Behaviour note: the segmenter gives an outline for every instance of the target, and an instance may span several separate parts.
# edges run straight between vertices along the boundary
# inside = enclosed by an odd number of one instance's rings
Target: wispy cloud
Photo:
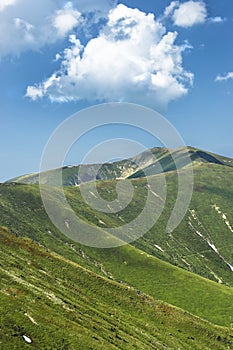
[[[179,8],[180,4],[179,1],[173,1],[165,8],[164,15],[165,18],[170,16],[174,14],[175,9]]]
[[[226,18],[223,18],[219,16],[215,16],[217,17],[210,17],[208,20],[209,22],[214,23],[221,23],[226,21]]]
[[[106,17],[110,9],[116,6],[116,0],[75,0],[71,1],[63,0],[42,0],[38,1],[26,0],[0,0],[0,58],[9,55],[18,55],[22,52],[28,50],[38,50],[47,44],[51,44],[55,43],[59,40],[66,38],[73,31],[79,27],[86,25],[85,18],[91,13],[94,21],[97,22],[101,17]]]
[[[9,6],[13,5],[15,4],[17,0],[1,0],[0,5],[0,11],[2,11]]]
[[[156,21],[153,14],[147,14],[137,9],[132,9],[120,3],[116,8],[110,11],[108,17],[106,25],[101,29],[98,35],[83,46],[78,38],[74,35],[70,35],[70,46],[64,50],[61,68],[45,81],[37,85],[28,87],[26,96],[34,100],[46,96],[52,101],[64,102],[84,99],[94,101],[135,101],[139,103],[156,105],[161,104],[166,104],[188,93],[193,80],[193,75],[184,69],[182,63],[182,53],[189,46],[185,43],[184,45],[175,45],[177,35],[175,31],[166,33],[166,29],[160,22]]]
[[[227,80],[233,79],[233,72],[229,72],[224,75],[218,75],[215,80],[216,82],[225,81],[229,81]]]

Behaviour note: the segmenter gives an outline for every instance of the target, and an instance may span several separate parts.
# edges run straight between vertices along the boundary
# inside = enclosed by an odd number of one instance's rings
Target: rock
[[[24,341],[28,343],[29,344],[33,343],[32,342],[32,340],[28,337],[25,335],[21,336],[23,337]]]

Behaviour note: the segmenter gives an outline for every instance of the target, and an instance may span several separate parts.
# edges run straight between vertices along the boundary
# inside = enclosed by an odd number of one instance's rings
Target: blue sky
[[[0,7],[0,89],[1,118],[0,161],[1,167],[0,182],[18,175],[38,171],[42,151],[50,135],[59,124],[72,114],[82,109],[99,103],[121,101],[138,103],[156,110],[165,116],[178,130],[187,144],[228,156],[233,157],[233,141],[232,137],[233,121],[232,111],[233,103],[233,5],[231,0],[181,1],[153,0],[149,1],[133,0],[118,1],[110,0],[75,0],[71,1],[57,0],[42,0],[37,3],[31,0],[1,0]],[[154,139],[136,130],[109,127],[89,136],[78,145],[84,154],[91,143],[98,142],[112,136],[129,137],[134,133],[134,137],[149,147],[157,146]],[[74,151],[68,162],[76,163],[80,161],[79,156]]]

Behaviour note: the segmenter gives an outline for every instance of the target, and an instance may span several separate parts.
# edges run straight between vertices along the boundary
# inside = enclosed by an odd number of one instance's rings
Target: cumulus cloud
[[[64,8],[64,9],[56,11],[56,12],[53,18],[52,23],[54,27],[57,31],[57,34],[62,37],[65,37],[67,34],[69,32],[80,23],[81,13],[76,10],[74,10],[71,8]]]
[[[215,80],[215,81],[219,82],[222,81],[226,81],[232,79],[233,79],[233,72],[228,72],[227,74],[223,75],[218,75]]]
[[[181,3],[178,1],[172,1],[170,5],[165,9],[164,16],[166,17],[171,16],[173,21],[176,26],[187,28],[187,27],[191,27],[194,25],[200,24],[205,22],[207,18],[207,11],[205,3],[202,1],[195,1],[191,0],[183,3]]]
[[[166,33],[166,29],[160,22],[156,21],[153,14],[147,14],[136,9],[129,8],[120,3],[116,8],[112,9],[109,13],[106,25],[100,31],[97,37],[90,39],[86,46],[82,45],[79,39],[74,34],[70,36],[70,46],[64,50],[62,61],[60,69],[45,81],[37,85],[28,87],[26,96],[34,100],[47,96],[50,100],[59,102],[83,100],[100,101],[128,101],[154,105],[165,104],[186,94],[193,81],[193,75],[184,69],[182,63],[182,53],[189,45],[176,45],[177,32],[170,32]]]
[[[106,17],[110,9],[116,4],[116,0],[75,0],[71,1],[63,0],[42,0],[38,1],[26,0],[0,0],[0,57],[12,54],[17,55],[26,50],[37,50],[47,44],[52,44],[59,40],[66,37],[69,33],[74,31],[76,27],[86,24],[84,19],[91,13],[94,22],[98,22],[99,18]]]

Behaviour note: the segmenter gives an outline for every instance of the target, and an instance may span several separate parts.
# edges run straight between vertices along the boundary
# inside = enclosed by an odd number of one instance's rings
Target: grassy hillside
[[[149,193],[151,210],[141,220],[141,224],[147,223],[159,210],[159,205],[165,201],[164,211],[155,225],[143,236],[130,245],[108,249],[93,248],[81,245],[68,238],[70,229],[67,223],[66,211],[58,201],[61,210],[59,218],[67,233],[66,237],[50,222],[41,200],[37,174],[25,176],[0,186],[1,304],[0,348],[9,349],[18,349],[30,346],[43,349],[77,349],[77,344],[84,349],[232,349],[233,299],[233,214],[231,209],[233,204],[233,160],[189,147],[194,173],[194,192],[189,208],[182,222],[173,232],[167,233],[166,226],[176,201],[178,187],[176,165],[185,174],[188,159],[184,149],[172,150],[177,165],[168,150],[155,148],[151,151],[158,159],[164,174],[159,174],[158,167],[151,154],[143,153],[132,159],[103,165],[98,175],[97,190],[100,196],[107,201],[117,200],[116,186],[120,178],[129,178],[133,186],[133,200],[117,214],[100,212],[90,207],[83,199],[78,184],[78,167],[64,167],[63,172],[66,198],[73,209],[81,219],[96,228],[101,235],[110,227],[123,226],[136,218],[143,210]],[[84,180],[87,197],[93,200],[92,184],[88,181],[96,165],[86,167],[87,171]],[[54,169],[45,176],[45,182],[54,185]],[[161,179],[165,173],[167,195],[165,199]],[[27,344],[23,336],[29,337],[33,343]],[[149,173],[150,186],[144,172]],[[87,227],[81,233],[90,234]],[[123,193],[122,199],[127,200],[127,194]],[[138,161],[143,165],[141,170],[137,165]],[[125,230],[125,236],[133,233]],[[58,195],[60,190],[54,188]]]
[[[0,240],[1,256],[0,260],[1,288],[1,314],[0,347],[5,350],[30,348],[63,350],[80,349],[179,349],[230,349],[233,344],[233,335],[232,331],[211,324],[176,308],[170,306],[134,289],[115,282],[89,271],[78,264],[62,256],[43,248],[29,239],[16,237],[6,229],[0,228]],[[27,345],[25,338],[32,342]]]
[[[136,242],[137,248],[129,245],[114,249],[97,249],[80,246],[58,232],[48,219],[40,199],[38,186],[8,184],[0,186],[1,204],[1,224],[8,227],[13,232],[20,235],[26,235],[44,246],[77,263],[93,271],[111,278],[133,286],[139,290],[154,297],[182,308],[194,314],[204,318],[216,324],[228,326],[232,323],[233,306],[232,302],[233,296],[233,289],[218,283],[212,282],[173,266],[153,256],[153,250],[150,255],[144,252],[153,244],[148,244],[148,235],[152,235],[151,231],[146,237]],[[112,215],[103,214],[98,218],[95,212],[83,204],[78,188],[67,188],[66,194],[74,208],[84,220],[91,220],[97,225],[101,217],[99,226],[116,224]],[[146,188],[140,188],[139,184],[143,185],[143,179],[136,181],[138,193],[132,205],[136,208],[142,203],[140,196]],[[107,193],[110,197],[114,182],[104,182],[103,190],[108,189]],[[124,220],[131,219],[132,210],[121,215]],[[146,245],[145,249],[138,247],[144,243]],[[232,271],[225,270],[231,274],[228,278],[232,277]],[[210,255],[210,262],[214,261]],[[154,238],[157,242],[157,233]],[[214,264],[218,266],[219,260]]]
[[[232,270],[233,262],[233,214],[231,209],[233,204],[233,187],[232,178],[233,172],[231,168],[227,168],[220,165],[212,164],[202,164],[194,167],[194,190],[192,200],[187,213],[179,227],[168,236],[165,232],[166,224],[176,199],[177,184],[176,181],[176,174],[172,172],[167,174],[168,196],[164,212],[154,228],[141,239],[135,243],[136,246],[157,257],[218,282],[227,284],[233,287],[233,274]]]

